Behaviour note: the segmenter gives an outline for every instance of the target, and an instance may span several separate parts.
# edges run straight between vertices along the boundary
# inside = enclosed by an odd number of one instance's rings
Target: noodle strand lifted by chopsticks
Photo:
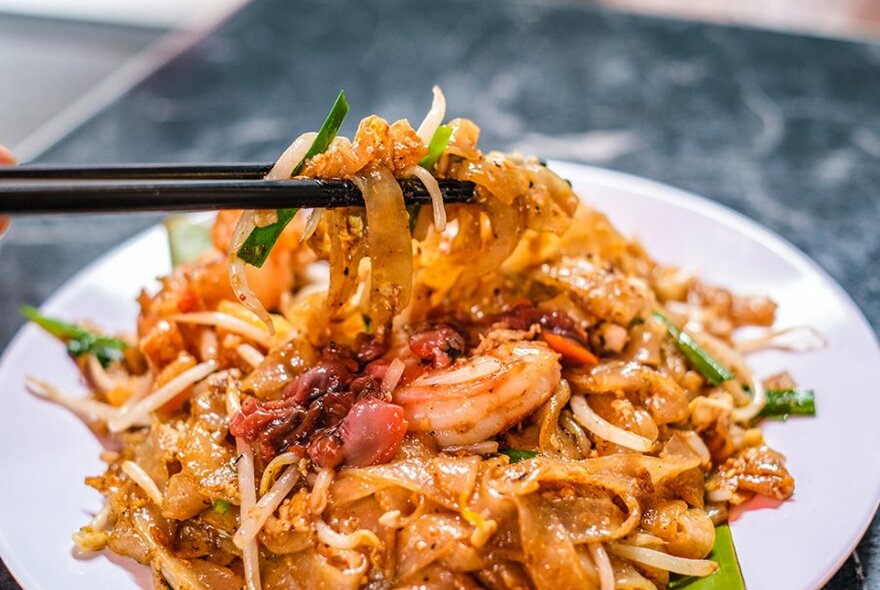
[[[246,274],[246,263],[238,257],[238,252],[248,237],[257,225],[254,211],[246,210],[242,214],[237,223],[231,239],[228,254],[230,265],[229,277],[232,288],[241,303],[260,318],[265,324],[270,335],[274,335],[275,328],[267,311],[250,288]],[[266,176],[265,180],[278,180],[289,179],[294,169],[303,159],[317,136],[317,133],[303,133],[289,146]]]
[[[431,197],[434,225],[435,229],[442,232],[446,229],[447,219],[441,190],[435,177],[427,170],[419,166],[414,166],[403,173],[408,176],[414,176],[420,180],[428,191]]]

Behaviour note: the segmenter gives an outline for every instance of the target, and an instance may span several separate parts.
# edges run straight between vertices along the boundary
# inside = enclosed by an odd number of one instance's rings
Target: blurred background
[[[217,22],[249,0],[153,0],[146,2],[111,0],[0,0],[0,142],[25,157],[38,153],[82,118],[86,111],[115,90],[136,81],[174,53],[192,37]],[[577,3],[598,5],[617,10],[666,17],[735,24],[822,36],[860,38],[880,38],[880,0],[573,0]],[[90,102],[78,100],[89,94]]]

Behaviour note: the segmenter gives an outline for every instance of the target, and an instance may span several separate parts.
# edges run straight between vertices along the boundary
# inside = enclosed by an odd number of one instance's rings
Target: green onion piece
[[[349,106],[345,97],[344,91],[340,91],[331,109],[321,127],[312,145],[302,160],[297,165],[292,172],[291,176],[296,176],[300,171],[307,160],[317,155],[326,151],[337,134],[349,110]]]
[[[202,223],[193,223],[187,215],[170,215],[163,221],[168,234],[170,254],[173,266],[194,260],[212,247],[211,232],[209,227]]]
[[[237,256],[246,263],[259,268],[264,264],[268,256],[284,229],[296,213],[296,209],[279,209],[277,212],[278,220],[270,225],[254,229],[237,252]],[[291,176],[297,175],[308,159],[325,151],[336,136],[341,125],[349,109],[345,96],[344,91],[340,92],[330,111],[318,132],[314,142],[304,157],[293,170]]]
[[[237,256],[245,262],[258,268],[262,267],[275,244],[285,228],[293,218],[298,209],[278,209],[277,214],[277,221],[264,227],[258,227],[254,229],[239,249]]]
[[[521,462],[520,461],[536,457],[540,454],[534,451],[515,449],[500,449],[499,453],[506,455],[510,458],[510,464]]]
[[[362,318],[364,325],[364,333],[368,335],[372,333],[372,320],[368,314],[362,314]]]
[[[716,536],[714,546],[707,559],[714,561],[719,564],[719,569],[714,573],[708,576],[700,578],[679,576],[671,579],[668,585],[669,590],[745,590],[745,585],[728,523],[715,528]]]
[[[417,204],[409,205],[406,208],[409,218],[409,226],[411,234],[414,232],[420,211],[421,205]]]
[[[697,343],[691,336],[680,330],[671,322],[660,313],[654,312],[654,317],[660,320],[666,325],[668,333],[672,336],[678,347],[690,363],[711,385],[716,386],[735,377]]]
[[[766,402],[760,414],[761,417],[783,418],[790,416],[815,416],[816,412],[814,391],[810,389],[796,388],[781,390],[765,390]]]
[[[452,127],[446,125],[442,125],[437,128],[430,141],[428,148],[428,153],[420,160],[419,165],[429,171],[432,171],[443,154],[447,146],[453,131]]]
[[[212,507],[212,511],[220,515],[224,515],[230,508],[231,504],[228,500],[222,499],[218,499],[213,502]]]
[[[121,360],[126,345],[123,341],[116,338],[103,336],[69,323],[42,315],[36,308],[29,306],[23,306],[20,311],[25,318],[35,323],[57,338],[65,343],[69,354],[75,358],[85,354],[93,354],[105,369],[111,362]]]

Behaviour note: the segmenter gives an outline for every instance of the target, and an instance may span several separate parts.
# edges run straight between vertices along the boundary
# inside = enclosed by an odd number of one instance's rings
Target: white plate
[[[869,384],[880,383],[880,351],[872,330],[847,294],[823,271],[792,246],[735,212],[681,191],[643,179],[595,168],[559,163],[553,165],[585,200],[606,212],[623,232],[641,239],[653,257],[664,262],[697,268],[707,280],[745,292],[770,294],[780,305],[777,326],[812,325],[830,341],[822,351],[807,354],[761,353],[750,362],[759,376],[787,368],[799,383],[816,389],[819,417],[765,425],[768,444],[786,454],[797,483],[795,498],[780,505],[762,503],[735,518],[732,530],[750,589],[815,589],[829,579],[853,549],[876,512],[880,490],[880,430],[876,427],[880,398]],[[21,385],[26,374],[39,375],[69,390],[82,391],[76,372],[59,345],[31,325],[17,334],[0,363],[3,406],[0,412],[0,448],[4,449],[0,495],[0,552],[10,571],[27,590],[77,590],[150,588],[146,568],[102,554],[86,560],[72,554],[70,537],[100,505],[99,495],[82,484],[84,476],[103,472],[98,457],[102,447],[89,430],[67,411],[31,397]],[[63,318],[90,318],[112,330],[132,330],[137,311],[134,299],[140,289],[168,270],[167,248],[162,228],[153,228],[95,262],[48,300],[43,310]]]

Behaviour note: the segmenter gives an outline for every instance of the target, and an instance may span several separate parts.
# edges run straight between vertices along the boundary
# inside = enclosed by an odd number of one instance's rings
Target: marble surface
[[[345,89],[353,108],[342,133],[352,132],[359,117],[372,112],[419,121],[430,101],[430,85],[442,84],[451,113],[476,119],[483,128],[482,145],[529,151],[545,157],[593,163],[659,180],[705,195],[746,214],[793,242],[827,269],[854,298],[876,330],[880,325],[880,70],[879,45],[625,15],[585,6],[518,0],[454,0],[442,3],[407,0],[304,0],[294,5],[284,0],[256,0],[197,46],[160,70],[43,154],[41,160],[59,162],[252,160],[273,158],[300,130],[316,128],[340,87]],[[19,324],[17,305],[41,301],[93,256],[158,219],[154,216],[17,220],[0,250],[0,347],[7,342]],[[880,588],[880,524],[876,523],[828,589]],[[14,589],[16,585],[0,572],[0,590]]]
[[[110,26],[90,23],[28,17],[6,14],[0,11],[0,82],[0,143],[12,149],[51,117],[59,112],[134,55],[163,34],[160,30],[135,27]]]

